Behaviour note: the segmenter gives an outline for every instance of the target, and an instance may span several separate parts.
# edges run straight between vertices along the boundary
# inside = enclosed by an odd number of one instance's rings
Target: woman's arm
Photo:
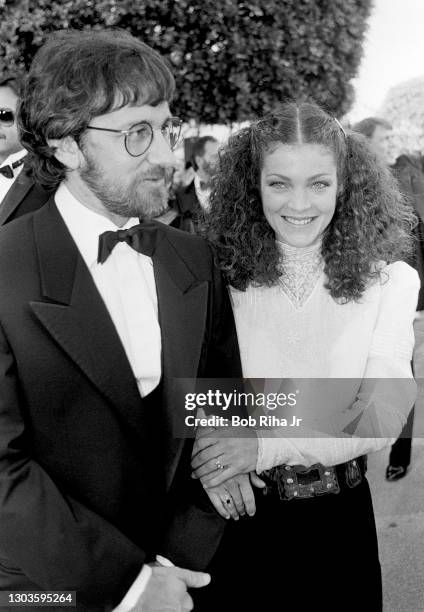
[[[383,272],[383,282],[378,316],[374,330],[363,380],[355,402],[350,408],[339,415],[335,427],[341,435],[325,435],[319,438],[316,434],[307,437],[284,439],[275,430],[270,438],[258,436],[258,459],[256,468],[258,472],[282,463],[297,464],[308,466],[318,463],[325,465],[336,465],[361,455],[377,451],[392,443],[398,436],[414,403],[416,396],[416,385],[412,377],[411,363],[414,341],[413,324],[419,288],[419,280],[416,271],[404,262],[397,262],[386,267]]]

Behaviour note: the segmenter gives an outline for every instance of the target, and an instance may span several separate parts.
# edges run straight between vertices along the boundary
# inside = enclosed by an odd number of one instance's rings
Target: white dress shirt
[[[79,202],[62,183],[56,193],[55,198],[57,207],[91,274],[94,282],[108,310],[123,345],[137,383],[141,396],[147,395],[158,385],[161,375],[161,336],[158,318],[157,298],[152,259],[136,251],[125,242],[118,243],[104,264],[97,263],[98,239],[103,232],[129,228],[139,223],[138,218],[130,218],[124,226],[119,228],[108,218],[91,210]]]
[[[194,179],[194,185],[197,198],[201,207],[204,211],[208,211],[210,205],[209,200],[211,192],[211,189],[202,189],[200,185],[201,181],[197,173],[196,172]]]
[[[7,178],[2,174],[0,172],[0,205],[7,193],[22,170],[24,164],[21,164],[15,168],[12,168],[12,164],[17,161],[21,160],[28,152],[23,149],[19,151],[8,156],[0,166],[0,167],[7,166],[11,166],[13,173],[13,178]]]
[[[86,207],[73,196],[63,182],[55,194],[56,205],[87,267],[111,317],[126,353],[141,396],[147,395],[158,385],[161,375],[161,336],[158,315],[157,297],[152,259],[136,251],[125,242],[121,242],[116,245],[104,264],[99,264],[97,260],[99,237],[103,232],[129,228],[139,223],[138,218],[130,218],[122,228],[116,227],[112,221]],[[133,608],[146,586],[152,572],[151,568],[146,564],[122,601],[114,612],[125,612]]]

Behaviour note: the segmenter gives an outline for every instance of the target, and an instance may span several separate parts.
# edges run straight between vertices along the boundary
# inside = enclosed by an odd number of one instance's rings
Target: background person
[[[205,212],[209,209],[209,199],[211,191],[211,183],[218,159],[219,142],[212,136],[206,135],[199,138],[194,144],[192,152],[192,164],[194,172],[193,178],[188,185],[182,186],[176,191],[175,198],[176,198],[175,205],[179,213],[179,217],[178,221],[173,223],[174,226],[191,233],[197,233],[199,226],[203,225]]]
[[[414,229],[414,255],[407,260],[417,269],[420,279],[420,291],[417,306],[417,318],[415,323],[417,340],[422,338],[422,331],[416,328],[422,325],[422,313],[424,306],[424,176],[422,171],[419,158],[402,153],[390,167],[403,193],[413,207],[417,217],[417,223]],[[414,406],[410,412],[406,423],[399,437],[392,446],[386,471],[386,480],[395,481],[405,476],[411,461],[411,456],[414,418]],[[383,119],[376,117],[364,118],[352,128],[367,137],[376,153],[389,164],[390,158],[388,151],[387,142],[392,130],[392,125]]]
[[[0,226],[24,214],[34,211],[44,204],[50,195],[39,185],[36,185],[32,179],[26,150],[22,147],[19,138],[16,116],[20,85],[20,77],[11,73],[0,80]]]
[[[354,131],[362,134],[369,140],[372,150],[384,160],[388,160],[388,141],[392,130],[392,126],[389,122],[382,118],[376,117],[367,117],[355,124],[351,129]]]
[[[411,261],[420,276],[420,289],[417,306],[417,317],[415,322],[416,350],[420,350],[420,343],[422,345],[424,316],[424,174],[421,169],[419,159],[414,156],[402,154],[396,160],[391,169],[398,181],[402,191],[408,198],[413,207],[417,217],[417,224],[414,229],[415,245],[414,255]],[[390,481],[395,481],[405,476],[410,465],[411,461],[413,430],[415,407],[412,407],[406,423],[399,437],[392,446],[386,471],[386,478]]]
[[[0,170],[1,168],[0,177],[9,178],[9,172],[6,171],[6,167],[10,167],[10,180],[13,181],[22,169],[22,164],[17,164],[26,154],[19,140],[16,121],[16,115],[19,91],[19,85],[18,78],[12,74],[0,80]]]

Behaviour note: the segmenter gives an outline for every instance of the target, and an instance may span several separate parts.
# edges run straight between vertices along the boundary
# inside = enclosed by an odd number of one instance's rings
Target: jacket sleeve
[[[228,289],[225,285],[222,275],[218,268],[213,264],[211,289],[209,299],[209,318],[207,350],[204,363],[200,365],[199,377],[210,378],[227,378],[241,379],[242,375],[241,363],[236,328]]]
[[[187,440],[179,466],[177,475],[174,481],[173,492],[175,507],[162,546],[159,552],[175,564],[190,569],[201,571],[205,570],[217,549],[225,528],[226,520],[219,516],[202,487],[200,481],[191,479],[191,453],[193,440]],[[241,381],[241,365],[234,318],[228,292],[220,272],[213,264],[211,254],[211,276],[205,337],[198,373],[198,378],[231,379],[231,389]]]
[[[396,262],[387,266],[384,273],[388,277],[382,286],[379,310],[371,341],[363,379],[354,403],[339,414],[334,414],[320,431],[325,432],[322,437],[311,431],[309,436],[286,438],[280,429],[266,433],[267,437],[258,436],[259,446],[257,469],[258,473],[284,463],[310,466],[316,463],[335,465],[365,454],[377,451],[393,443],[400,433],[415,400],[417,387],[412,375],[411,362],[414,343],[413,323],[419,286],[418,274],[404,262]]]
[[[21,395],[15,361],[4,334],[0,328],[0,569],[15,574],[22,574],[44,590],[76,590],[78,605],[93,603],[113,606],[121,600],[140,571],[145,557],[144,553],[112,525],[67,494],[32,457],[30,438],[30,423],[23,421]]]

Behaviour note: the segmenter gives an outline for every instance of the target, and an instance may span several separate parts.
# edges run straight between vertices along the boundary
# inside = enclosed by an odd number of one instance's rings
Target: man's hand
[[[152,574],[143,593],[134,608],[134,612],[184,612],[193,610],[193,601],[187,591],[188,588],[200,588],[206,586],[210,581],[210,575],[205,573],[192,571],[176,567],[157,567],[155,564],[152,568]]]

